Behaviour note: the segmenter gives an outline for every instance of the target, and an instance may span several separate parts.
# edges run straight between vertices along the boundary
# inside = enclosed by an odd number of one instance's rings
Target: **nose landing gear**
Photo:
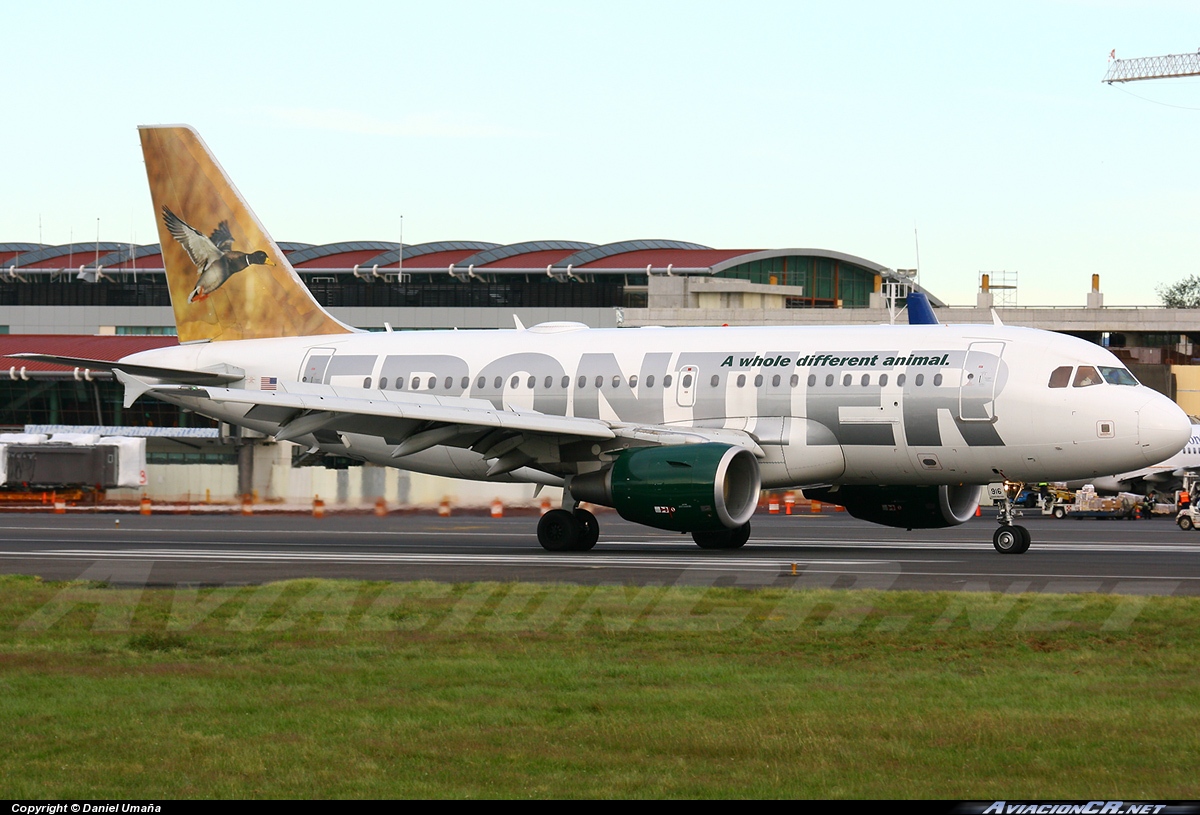
[[[1031,542],[1030,532],[1024,526],[1012,524],[1016,513],[1004,483],[993,483],[988,486],[989,495],[997,506],[999,527],[993,535],[993,546],[1000,554],[1023,554],[1029,549]]]

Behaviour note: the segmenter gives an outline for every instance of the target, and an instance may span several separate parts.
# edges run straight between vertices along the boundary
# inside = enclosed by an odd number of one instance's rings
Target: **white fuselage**
[[[980,484],[999,480],[1064,481],[1138,469],[1168,458],[1182,447],[1190,434],[1188,419],[1171,400],[1139,384],[1050,387],[1051,373],[1064,367],[1123,368],[1105,349],[1075,338],[1029,329],[988,325],[920,326],[588,329],[574,324],[551,323],[516,331],[441,331],[356,334],[202,343],[142,352],[129,361],[193,371],[233,365],[246,373],[232,388],[404,402],[476,400],[491,407],[636,425],[741,430],[760,444],[763,487],[821,484]],[[454,477],[484,478],[489,461],[466,447],[435,447],[396,459],[388,430],[366,423],[331,434],[315,433],[299,441],[378,463]],[[216,418],[273,435],[287,419],[264,410],[179,392],[159,396]],[[553,480],[597,466],[600,448],[585,444],[535,468],[494,476],[495,480]]]

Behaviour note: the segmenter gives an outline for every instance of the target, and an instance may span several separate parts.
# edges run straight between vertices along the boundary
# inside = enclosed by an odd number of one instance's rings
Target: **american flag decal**
[[[260,389],[264,391],[272,391],[276,390],[278,381],[276,377],[262,377],[261,380]]]

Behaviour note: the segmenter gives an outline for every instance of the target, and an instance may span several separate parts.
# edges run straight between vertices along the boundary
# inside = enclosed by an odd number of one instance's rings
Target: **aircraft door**
[[[334,348],[313,348],[308,350],[300,370],[298,377],[301,382],[310,383],[320,383],[324,382],[327,366],[334,353]]]
[[[695,402],[695,391],[697,386],[699,374],[697,366],[686,366],[677,372],[678,379],[677,386],[677,404],[682,407],[693,407]]]
[[[964,359],[960,380],[958,418],[963,421],[991,422],[996,418],[995,403],[1001,359],[1005,344],[998,341],[971,342]]]

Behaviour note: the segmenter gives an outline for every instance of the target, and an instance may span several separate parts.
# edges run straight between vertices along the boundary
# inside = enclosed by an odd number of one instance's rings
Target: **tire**
[[[587,510],[577,509],[572,513],[581,526],[581,535],[573,551],[587,551],[592,549],[598,541],[600,530],[599,524],[594,514]]]
[[[1177,522],[1181,530],[1188,531],[1194,528],[1194,523],[1190,516],[1184,515],[1179,518]]]
[[[1014,554],[1024,554],[1030,548],[1031,542],[1031,535],[1026,527],[1014,524],[1013,529],[1018,531],[1021,537],[1021,541],[1017,550],[1012,553]]]
[[[712,531],[697,531],[692,533],[693,541],[703,549],[720,549],[727,550],[740,548],[748,541],[752,527],[748,522],[735,529],[724,529]]]
[[[1024,537],[1020,531],[1021,527],[1007,526],[1000,526],[993,535],[993,544],[995,549],[1002,554],[1018,554],[1024,551],[1020,548],[1024,543]]]
[[[1063,519],[1067,513],[1065,508],[1060,506],[1055,506],[1052,511],[1052,516],[1056,519]]]
[[[541,517],[537,529],[537,535],[539,543],[545,550],[555,552],[570,551],[578,547],[580,541],[583,537],[584,529],[583,524],[578,521],[573,514],[565,510],[559,509],[550,511]]]

